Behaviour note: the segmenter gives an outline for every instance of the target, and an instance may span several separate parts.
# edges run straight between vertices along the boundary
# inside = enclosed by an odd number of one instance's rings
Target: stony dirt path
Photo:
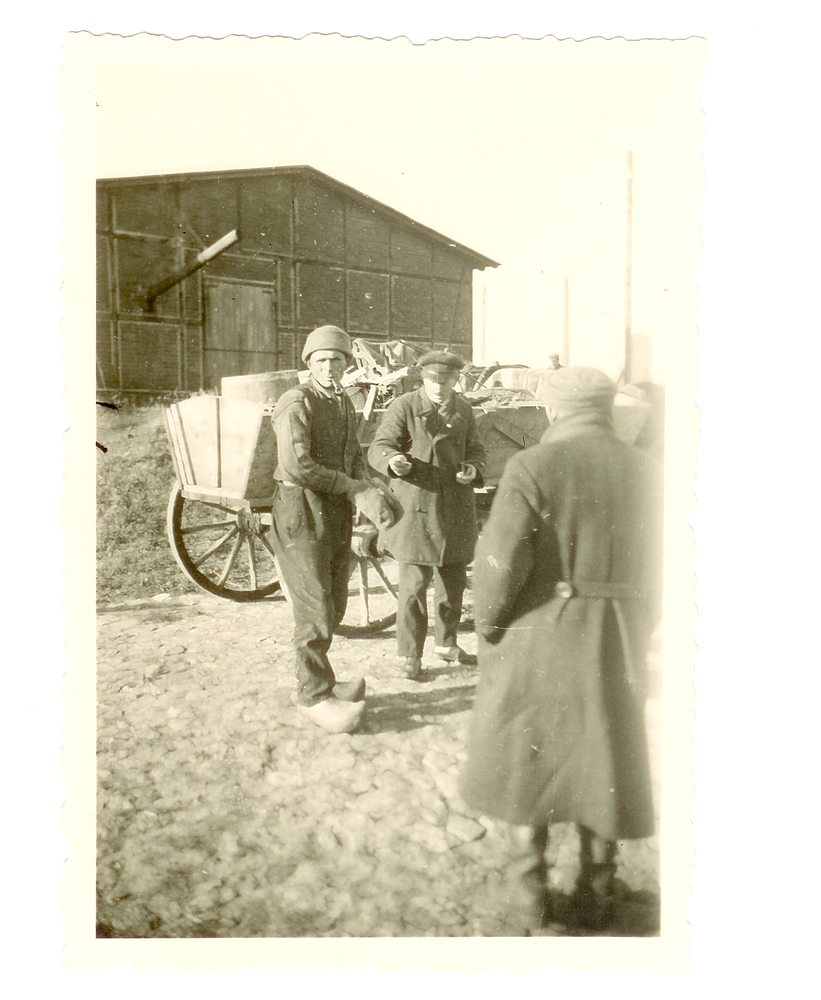
[[[397,675],[394,630],[366,639],[336,638],[330,655],[339,679],[364,674],[368,684],[368,710],[363,728],[355,734],[329,735],[299,716],[293,705],[289,607],[282,598],[242,606],[208,596],[160,597],[99,609],[98,618],[98,935],[124,937],[491,936],[520,934],[507,917],[503,871],[506,849],[504,826],[469,811],[456,792],[477,670],[428,665],[430,681],[420,685]],[[610,934],[657,933],[658,842],[654,839],[621,845],[619,857],[620,916]],[[560,879],[571,880],[574,830],[557,826],[551,847]],[[650,702],[650,735],[653,742],[657,706]],[[475,651],[475,638],[467,629],[460,642]]]

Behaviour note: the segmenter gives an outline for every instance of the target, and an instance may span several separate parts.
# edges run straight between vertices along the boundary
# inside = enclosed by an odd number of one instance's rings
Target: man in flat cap
[[[344,617],[348,590],[354,497],[368,489],[366,467],[357,437],[355,407],[338,383],[352,359],[352,344],[346,333],[335,326],[322,326],[308,336],[302,356],[310,371],[309,381],[285,393],[278,401],[272,418],[277,439],[278,463],[275,470],[272,537],[281,578],[293,610],[298,710],[320,726],[331,732],[351,732],[358,726],[364,711],[364,678],[338,684],[328,658],[334,628]]]
[[[445,351],[430,351],[418,360],[423,382],[419,388],[394,400],[387,410],[369,450],[368,459],[373,468],[387,476],[403,511],[396,525],[383,534],[384,544],[400,564],[397,647],[404,674],[415,681],[423,678],[422,658],[428,622],[426,588],[434,579],[434,655],[445,662],[476,662],[457,645],[457,631],[461,616],[467,564],[471,561],[477,534],[474,488],[482,485],[486,454],[478,436],[471,406],[454,391],[462,364],[459,358]]]
[[[648,454],[616,439],[611,415],[616,386],[604,373],[589,367],[565,367],[546,375],[548,417],[551,422],[539,445],[514,455],[508,462],[478,548],[475,566],[475,613],[479,644],[480,675],[461,785],[465,801],[475,810],[510,823],[513,901],[523,929],[533,933],[552,920],[596,928],[608,921],[617,840],[650,837],[655,825],[644,714],[646,645],[659,616],[661,485],[658,465]],[[550,824],[574,822],[580,833],[580,870],[574,894],[548,898],[545,854]]]

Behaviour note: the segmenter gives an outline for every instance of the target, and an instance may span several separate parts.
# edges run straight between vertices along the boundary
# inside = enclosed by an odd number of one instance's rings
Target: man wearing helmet
[[[309,334],[302,355],[311,375],[307,382],[285,393],[277,403],[272,419],[277,438],[278,460],[274,475],[275,483],[272,537],[282,583],[293,608],[298,710],[329,732],[351,732],[358,726],[364,711],[364,678],[338,684],[327,656],[335,628],[344,616],[347,599],[354,498],[368,487],[366,466],[360,450],[353,404],[338,383],[352,359],[352,343],[344,331],[334,326],[323,326]]]

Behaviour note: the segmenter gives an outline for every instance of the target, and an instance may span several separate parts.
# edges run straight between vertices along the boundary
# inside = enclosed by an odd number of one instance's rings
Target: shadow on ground
[[[422,689],[393,694],[369,696],[367,714],[363,729],[373,735],[385,732],[404,732],[427,726],[438,717],[466,712],[471,707],[475,685],[463,685],[426,691]]]

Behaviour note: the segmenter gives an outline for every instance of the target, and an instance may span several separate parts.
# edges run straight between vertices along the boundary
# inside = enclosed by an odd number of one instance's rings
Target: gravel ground
[[[205,596],[164,596],[105,607],[98,610],[98,937],[232,937],[511,936],[522,931],[508,919],[504,876],[505,826],[468,810],[456,792],[477,670],[428,665],[429,683],[417,684],[398,676],[393,629],[366,639],[335,639],[330,656],[339,679],[364,675],[369,683],[366,722],[356,734],[329,735],[297,714],[292,701],[291,612],[282,597],[244,606]],[[608,935],[644,936],[658,933],[658,842],[654,839],[620,844],[616,920]],[[550,847],[558,889],[572,884],[575,836],[572,826],[556,826]],[[647,705],[651,745],[658,746],[659,699]],[[466,626],[461,645],[475,652],[475,639]]]

